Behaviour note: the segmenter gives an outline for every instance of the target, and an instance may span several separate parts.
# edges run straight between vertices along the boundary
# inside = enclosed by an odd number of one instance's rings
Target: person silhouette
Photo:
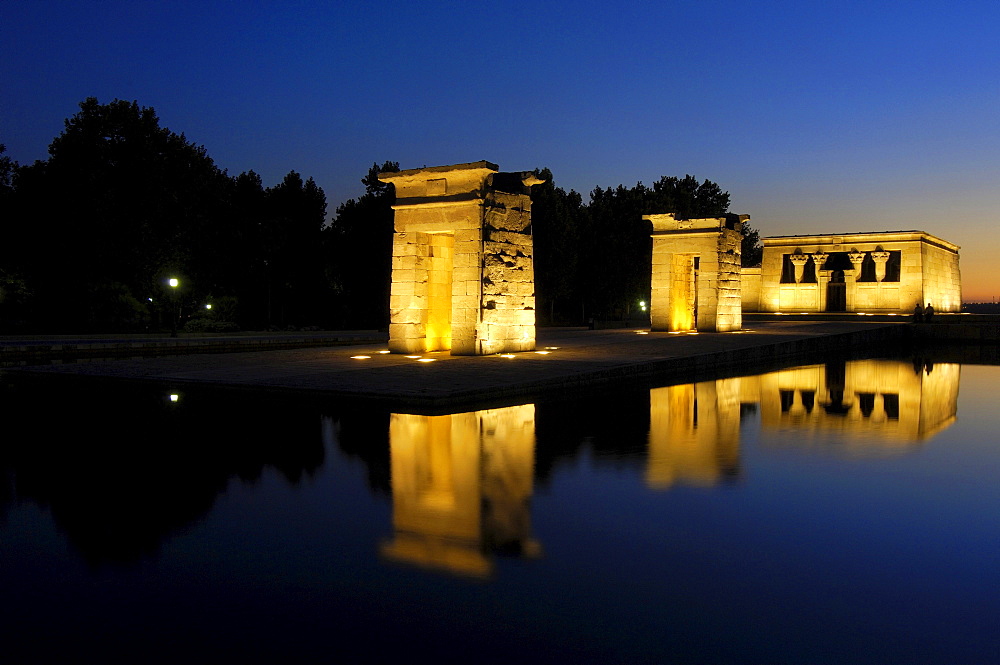
[[[924,321],[930,323],[934,312],[934,307],[929,302],[924,309]]]
[[[913,315],[913,322],[919,323],[923,321],[924,315],[924,311],[922,306],[919,302],[915,304]]]

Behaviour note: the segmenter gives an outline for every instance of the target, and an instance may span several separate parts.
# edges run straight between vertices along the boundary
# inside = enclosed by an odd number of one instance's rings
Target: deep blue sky
[[[402,169],[489,159],[507,170],[551,167],[557,185],[582,191],[688,173],[715,181],[732,194],[732,211],[750,214],[763,235],[919,228],[961,245],[966,299],[1000,295],[993,273],[1000,189],[1000,2],[660,2],[652,3],[362,2],[67,2],[4,0],[0,7],[0,142],[22,164],[46,157],[46,147],[85,97],[134,100],[155,108],[163,125],[204,146],[218,164],[233,174],[254,168],[272,186],[291,169],[313,177],[326,192],[332,213],[338,203],[363,192],[359,181],[373,162],[399,161]]]

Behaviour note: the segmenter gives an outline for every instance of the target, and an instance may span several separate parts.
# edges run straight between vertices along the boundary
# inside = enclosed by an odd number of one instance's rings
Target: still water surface
[[[1000,367],[871,360],[813,365],[760,375],[442,415],[425,415],[237,392],[6,380],[4,395],[5,436],[0,447],[0,631],[7,662],[363,662],[836,663],[986,663],[1000,655],[1000,414],[995,397]]]

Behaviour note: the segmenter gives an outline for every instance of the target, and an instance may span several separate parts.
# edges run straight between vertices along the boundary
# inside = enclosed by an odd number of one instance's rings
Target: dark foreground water
[[[997,662],[1000,640],[1000,367],[847,360],[760,375],[443,415],[424,415],[239,392],[5,380],[2,406],[5,425],[0,451],[0,655],[2,662],[209,662],[980,663]]]

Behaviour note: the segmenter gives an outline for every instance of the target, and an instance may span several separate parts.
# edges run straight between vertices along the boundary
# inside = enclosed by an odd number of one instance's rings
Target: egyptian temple
[[[838,235],[763,237],[763,260],[760,268],[742,269],[742,310],[753,312],[832,312],[911,313],[915,305],[931,303],[937,312],[961,312],[961,282],[958,246],[922,231],[905,231],[857,233]]]
[[[740,331],[743,312],[909,314],[917,304],[932,304],[937,312],[959,312],[962,306],[958,246],[920,230],[763,238],[763,261],[758,268],[741,268],[742,228],[750,216],[729,214],[717,218],[683,219],[666,212],[642,216],[652,224],[652,269],[650,285],[650,315],[652,331]],[[496,163],[477,162],[380,173],[379,179],[396,187],[390,304],[389,350],[398,354],[449,351],[455,355],[483,355],[534,350],[535,344],[535,296],[530,187],[541,182],[532,172],[500,172]]]

